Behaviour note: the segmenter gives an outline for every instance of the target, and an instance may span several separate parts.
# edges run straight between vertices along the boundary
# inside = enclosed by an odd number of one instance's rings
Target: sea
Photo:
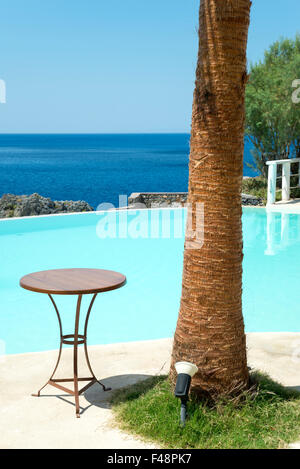
[[[105,202],[118,206],[120,194],[128,196],[133,192],[177,192],[187,191],[188,183],[189,134],[0,134],[0,197],[6,192],[20,195],[36,193],[54,200],[86,200],[94,209]],[[253,164],[250,141],[245,140],[244,169],[244,176],[254,176],[258,174],[247,164]]]

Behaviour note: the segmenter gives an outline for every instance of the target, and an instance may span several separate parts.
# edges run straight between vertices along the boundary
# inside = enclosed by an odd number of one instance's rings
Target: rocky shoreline
[[[94,211],[93,207],[84,201],[54,201],[49,198],[44,197],[36,193],[29,195],[24,195],[4,194],[0,199],[0,218],[5,218],[33,216],[64,213],[87,212]],[[128,199],[128,208],[148,208],[171,207],[177,207],[184,206],[187,201],[187,192],[171,193],[164,192],[162,193],[132,193]],[[249,206],[263,206],[262,199],[252,195],[242,194],[242,204]]]
[[[76,212],[89,212],[94,210],[86,201],[54,201],[49,198],[44,197],[36,193],[29,195],[24,195],[4,194],[0,199],[0,218],[6,218],[43,215],[52,214]]]

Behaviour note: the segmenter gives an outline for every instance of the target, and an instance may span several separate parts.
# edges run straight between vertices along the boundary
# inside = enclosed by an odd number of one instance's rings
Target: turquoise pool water
[[[98,295],[90,319],[88,334],[88,344],[99,344],[154,339],[172,336],[175,330],[180,298],[184,234],[183,209],[169,210],[148,210],[128,213],[127,227],[124,217],[126,213],[68,215],[6,220],[0,221],[0,296],[1,300],[0,321],[0,341],[7,354],[48,350],[58,348],[58,328],[56,315],[47,295],[29,292],[19,288],[19,278],[29,272],[54,268],[88,267],[116,270],[126,274],[128,281],[127,285],[119,290]],[[247,331],[300,331],[299,283],[300,247],[300,215],[275,213],[269,214],[262,208],[245,208],[243,214],[244,248],[244,278],[243,309]],[[73,333],[76,297],[55,296],[58,306],[62,314],[64,334]],[[83,308],[87,308],[90,295],[83,302]]]

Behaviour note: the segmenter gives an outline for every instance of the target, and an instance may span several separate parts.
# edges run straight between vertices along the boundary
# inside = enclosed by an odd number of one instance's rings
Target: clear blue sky
[[[7,82],[7,104],[0,104],[0,132],[67,132],[97,133],[130,132],[188,132],[190,127],[191,108],[197,49],[197,29],[199,0],[11,0],[1,1],[0,18],[1,53],[0,58],[0,78]],[[249,38],[248,61],[256,61],[263,57],[264,49],[281,36],[294,36],[299,29],[300,0],[253,0],[251,28]]]

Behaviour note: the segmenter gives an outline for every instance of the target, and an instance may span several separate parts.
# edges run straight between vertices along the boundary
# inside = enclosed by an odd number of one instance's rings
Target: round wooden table
[[[44,386],[34,396],[39,397],[42,390],[49,384],[67,393],[75,396],[76,414],[77,418],[80,418],[79,396],[92,385],[97,382],[101,385],[104,391],[110,390],[110,388],[106,388],[95,376],[90,363],[87,347],[87,328],[91,310],[98,293],[114,290],[123,286],[126,282],[126,278],[123,274],[113,271],[98,269],[89,269],[80,268],[76,269],[60,269],[37,272],[29,274],[21,278],[20,282],[20,286],[30,291],[48,294],[56,312],[59,324],[60,332],[60,345],[58,357],[54,370],[50,378]],[[58,309],[52,295],[78,295],[75,319],[75,325],[74,334],[63,335],[62,323]],[[74,374],[73,378],[57,379],[53,379],[60,361],[63,344],[73,345],[73,368]],[[79,323],[81,302],[83,294],[93,294],[86,316],[83,334],[79,334]],[[85,357],[91,376],[78,378],[78,345],[84,344]],[[58,383],[74,382],[74,390],[71,390]],[[88,382],[88,384],[79,390],[78,382]]]

